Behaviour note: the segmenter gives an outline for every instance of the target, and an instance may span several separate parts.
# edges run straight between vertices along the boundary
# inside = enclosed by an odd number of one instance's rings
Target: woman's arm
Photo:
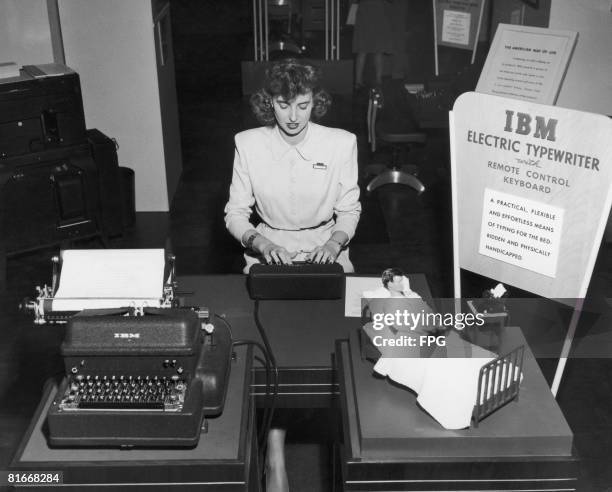
[[[352,138],[350,146],[346,151],[346,156],[344,156],[339,180],[339,191],[337,200],[334,206],[334,210],[336,217],[336,221],[333,232],[344,232],[347,236],[345,244],[354,236],[361,212],[361,205],[359,201],[360,191],[359,187],[357,183],[358,177],[357,146],[356,136],[351,135]]]
[[[242,239],[246,231],[254,228],[250,221],[253,206],[255,202],[249,170],[236,140],[232,180],[229,192],[229,199],[224,209],[225,215],[225,223],[228,230],[237,240],[242,242]]]
[[[327,242],[322,245],[315,248],[308,258],[311,261],[315,263],[330,263],[334,262],[342,250],[346,245],[349,239],[348,235],[342,231],[335,231]]]
[[[309,257],[311,261],[319,263],[333,262],[354,235],[361,212],[361,205],[359,201],[360,190],[357,183],[358,173],[356,136],[351,135],[351,140],[345,152],[340,173],[338,198],[334,206],[336,220],[331,237],[328,241],[314,250]]]
[[[297,252],[290,252],[274,243],[254,229],[250,229],[244,233],[241,241],[247,249],[249,249],[263,256],[267,263],[272,263],[291,264],[293,259],[297,254]]]
[[[272,242],[256,231],[250,220],[252,210],[255,200],[248,166],[243,157],[247,153],[242,151],[237,136],[236,142],[232,181],[230,187],[230,196],[225,208],[225,222],[228,230],[245,247],[254,251],[264,257],[267,263],[277,263],[290,264],[292,259],[297,253],[290,252]]]

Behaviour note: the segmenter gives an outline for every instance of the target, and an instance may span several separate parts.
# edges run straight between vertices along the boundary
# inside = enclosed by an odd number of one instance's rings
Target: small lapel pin
[[[315,169],[321,170],[325,170],[327,169],[327,165],[323,163],[319,162],[315,163],[313,165],[314,170]]]

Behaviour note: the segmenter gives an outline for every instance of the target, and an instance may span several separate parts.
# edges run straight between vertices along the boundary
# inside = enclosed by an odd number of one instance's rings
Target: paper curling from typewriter
[[[62,252],[62,263],[60,283],[52,304],[53,310],[62,311],[79,311],[83,309],[101,309],[131,306],[142,307],[159,307],[163,294],[165,259],[165,251],[161,249],[114,249],[110,250],[66,250]]]
[[[482,366],[498,358],[496,354],[463,340],[456,331],[452,330],[445,334],[445,347],[423,347],[418,346],[412,347],[377,347],[381,355],[373,367],[374,371],[416,392],[419,405],[445,429],[454,430],[463,429],[470,426],[474,407],[477,401],[479,373]],[[364,302],[368,304],[371,314],[378,312],[393,312],[398,309],[421,310],[432,312],[430,306],[406,286],[411,296],[390,298],[383,290],[364,292]],[[373,330],[371,321],[363,325],[363,330],[374,344],[374,336],[398,338],[403,334],[414,337],[427,336],[428,331],[421,327],[403,333],[401,329],[385,326],[378,330]],[[499,382],[522,378],[519,367],[510,366],[496,376],[481,393],[481,402],[495,395]],[[513,377],[507,377],[506,370]]]

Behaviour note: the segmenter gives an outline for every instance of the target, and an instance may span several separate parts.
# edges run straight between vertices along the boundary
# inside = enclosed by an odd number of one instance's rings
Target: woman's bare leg
[[[266,492],[288,492],[289,488],[285,462],[285,451],[284,447],[285,443],[286,429],[273,428],[268,432],[266,474]]]

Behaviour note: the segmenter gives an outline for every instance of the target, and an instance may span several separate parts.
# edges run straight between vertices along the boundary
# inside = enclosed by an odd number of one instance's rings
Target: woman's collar
[[[287,142],[282,136],[280,128],[275,124],[274,132],[275,136],[273,146],[273,152],[276,159],[282,158],[286,152],[294,148],[304,160],[311,160],[313,153],[313,134],[316,130],[317,125],[309,121],[304,131],[306,132],[304,137],[298,144],[293,145]]]

